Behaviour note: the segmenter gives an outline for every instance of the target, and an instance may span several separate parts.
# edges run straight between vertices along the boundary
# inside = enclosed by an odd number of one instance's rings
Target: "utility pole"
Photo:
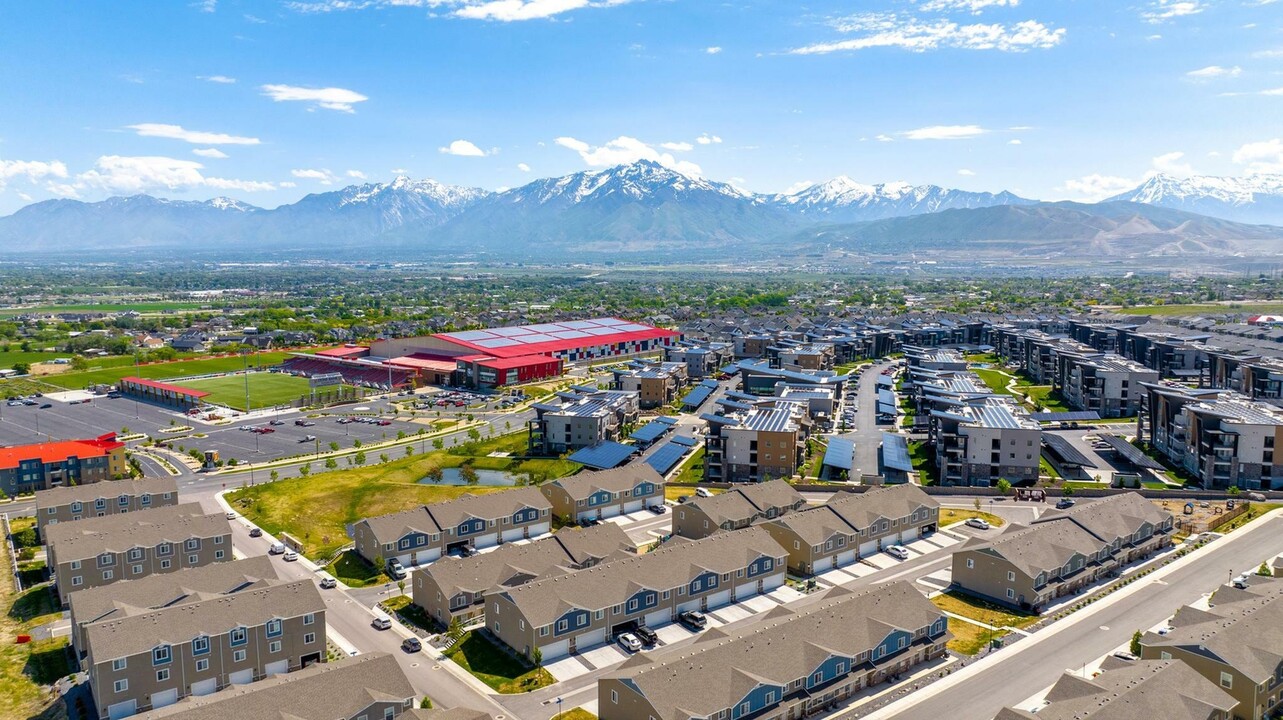
[[[242,350],[244,373],[245,397],[245,412],[249,413],[251,408],[250,405],[250,394],[248,378],[248,350]],[[257,438],[256,440],[256,447],[257,445]]]

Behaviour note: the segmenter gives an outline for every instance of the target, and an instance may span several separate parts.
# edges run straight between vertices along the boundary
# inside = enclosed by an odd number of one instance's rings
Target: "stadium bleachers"
[[[389,371],[387,367],[369,366],[365,367],[355,364],[295,356],[285,361],[282,366],[284,371],[297,376],[303,377],[336,372],[342,374],[346,384],[357,386],[385,390],[403,386],[410,382],[412,375],[410,371],[393,368]],[[392,385],[388,387],[390,378]]]

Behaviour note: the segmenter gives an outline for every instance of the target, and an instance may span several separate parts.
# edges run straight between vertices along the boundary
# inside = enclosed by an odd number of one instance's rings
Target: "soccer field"
[[[310,392],[308,379],[279,373],[259,372],[248,375],[251,410],[289,403]],[[205,400],[213,404],[223,405],[240,410],[245,410],[246,375],[232,375],[228,376],[187,381],[179,380],[174,382],[183,386],[212,393]]]

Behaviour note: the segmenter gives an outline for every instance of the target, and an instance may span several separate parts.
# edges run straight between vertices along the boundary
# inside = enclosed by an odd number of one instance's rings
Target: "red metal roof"
[[[115,441],[115,433],[109,433],[94,439],[70,440],[26,445],[4,448],[0,448],[0,468],[7,469],[18,468],[21,461],[38,459],[43,463],[64,462],[68,457],[88,458],[104,456],[117,449],[124,447],[126,443]]]
[[[198,398],[208,396],[209,392],[198,390],[177,385],[130,376],[122,378],[120,382],[123,383],[127,382],[154,389],[174,392],[174,393]]]
[[[543,354],[550,355],[557,352],[645,340],[680,337],[680,333],[616,318],[600,318],[594,320],[561,322],[473,331],[463,331],[439,334],[432,336],[495,358],[512,358]],[[630,328],[607,334],[592,334],[612,327]],[[564,336],[559,339],[541,340],[558,335]],[[540,338],[532,343],[524,338]]]
[[[547,355],[527,355],[518,357],[504,358],[491,358],[479,359],[475,361],[478,365],[490,368],[504,370],[560,362],[560,360]]]
[[[458,365],[453,361],[443,360],[418,354],[388,359],[386,364],[398,367],[417,369],[424,369],[442,372],[453,372]]]
[[[315,355],[323,357],[340,358],[358,356],[368,353],[370,347],[364,346],[341,346],[315,352]]]

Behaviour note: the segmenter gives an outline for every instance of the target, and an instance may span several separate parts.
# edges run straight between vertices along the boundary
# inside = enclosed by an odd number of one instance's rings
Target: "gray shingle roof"
[[[1237,700],[1183,662],[1176,660],[1155,660],[1120,664],[1090,679],[1066,673],[1052,688],[1045,699],[1048,704],[1040,708],[1036,714],[1007,708],[998,714],[994,720],[1134,720],[1138,718],[1161,718],[1165,720],[1206,720],[1216,711],[1230,712],[1237,704]]]
[[[177,494],[178,490],[176,480],[172,477],[146,477],[134,480],[108,481],[94,483],[58,487],[36,493],[36,502],[38,509],[66,505],[76,502],[91,503],[99,498],[110,499],[118,498],[122,494],[136,496],[145,494],[162,495],[167,492]]]
[[[814,545],[821,543],[837,533],[852,534],[860,530],[870,528],[877,520],[902,518],[912,514],[915,510],[939,508],[939,503],[924,492],[918,486],[910,484],[899,484],[871,489],[861,493],[837,493],[823,506],[791,514],[772,522],[790,529],[803,539]]]
[[[192,537],[207,538],[230,534],[230,526],[224,515],[218,514],[205,515],[198,502],[85,519],[72,523],[61,523],[46,527],[46,542],[52,547],[58,563],[93,558],[107,551],[122,552],[134,547],[153,547],[163,542],[179,543]]]
[[[1283,661],[1283,579],[1252,576],[1246,590],[1223,586],[1211,597],[1209,610],[1203,611],[1187,607],[1178,611],[1172,624],[1174,629],[1165,635],[1147,634],[1142,641],[1145,646],[1163,647],[1172,646],[1189,648],[1220,659],[1257,683],[1264,683],[1276,673]]]
[[[635,463],[613,469],[591,472],[581,472],[572,476],[555,480],[550,483],[563,488],[571,498],[577,500],[586,499],[599,490],[604,490],[614,493],[629,491],[639,482],[648,482],[662,487],[663,479],[652,467],[644,463]]]
[[[414,689],[393,655],[375,652],[324,664],[316,664],[302,670],[276,676],[246,685],[234,685],[220,692],[186,699],[173,705],[136,716],[140,720],[226,720],[231,717],[246,720],[328,720],[351,718],[374,702],[399,702],[416,697]],[[474,720],[473,716],[449,717],[449,720]]]
[[[199,601],[145,612],[87,626],[85,630],[86,646],[94,663],[147,651],[160,644],[175,644],[189,641],[201,634],[223,634],[238,626],[254,627],[274,618],[286,618],[325,611],[324,602],[315,583],[310,578],[227,595],[215,595]]]
[[[456,499],[362,520],[371,530],[380,542],[390,542],[411,531],[429,534],[440,533],[446,528],[454,528],[465,518],[474,517],[493,519],[509,516],[524,507],[533,507],[541,510],[551,510],[550,504],[537,487],[519,487],[508,490],[479,494],[465,494]]]

